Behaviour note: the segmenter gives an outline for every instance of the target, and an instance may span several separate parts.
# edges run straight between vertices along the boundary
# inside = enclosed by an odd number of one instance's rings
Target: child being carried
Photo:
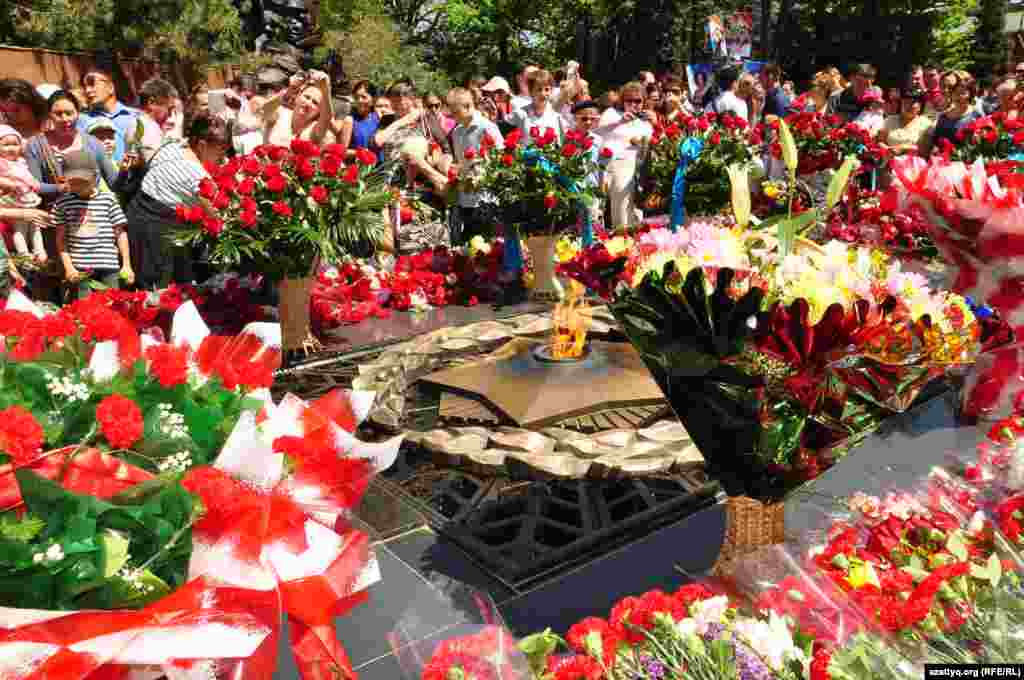
[[[7,191],[0,193],[0,204],[21,208],[37,208],[42,200],[38,193],[39,183],[31,174],[23,155],[23,137],[13,128],[6,125],[0,125],[0,179]],[[14,225],[13,241],[16,253],[20,256],[28,256],[31,242],[33,259],[39,264],[44,264],[47,260],[42,234],[38,226],[26,221],[16,221]]]

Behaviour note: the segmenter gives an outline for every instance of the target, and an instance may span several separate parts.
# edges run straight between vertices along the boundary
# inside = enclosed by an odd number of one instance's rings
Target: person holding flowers
[[[924,114],[926,103],[926,95],[922,90],[902,91],[899,102],[901,115],[888,117],[885,127],[879,132],[879,141],[888,145],[893,155],[902,155],[910,153],[917,153],[926,157],[930,149],[930,139],[935,122]]]
[[[140,188],[125,211],[132,228],[131,240],[132,260],[137,269],[137,284],[142,287],[164,288],[172,279],[179,282],[191,281],[191,260],[180,248],[173,248],[166,236],[178,227],[175,209],[179,204],[195,204],[199,199],[199,183],[210,175],[203,165],[218,163],[225,155],[231,143],[228,127],[224,120],[208,112],[199,112],[186,121],[186,143],[171,141],[161,146],[151,159]]]
[[[504,149],[504,138],[498,126],[476,110],[471,93],[463,88],[455,88],[448,93],[449,109],[457,124],[451,133],[453,153],[455,161],[449,170],[449,178],[460,178],[457,189],[457,211],[452,231],[452,243],[457,244],[467,243],[473,236],[482,235],[488,226],[480,210],[481,195],[471,187],[470,171],[486,138],[494,148]]]
[[[82,150],[68,152],[64,158],[64,177],[69,189],[54,205],[57,249],[64,271],[65,282],[76,287],[79,299],[89,294],[88,278],[93,278],[109,288],[119,288],[119,279],[130,285],[134,280],[126,231],[126,218],[115,196],[109,192],[98,191],[96,166],[91,153]]]
[[[626,226],[639,221],[640,217],[635,201],[636,178],[639,153],[645,141],[653,136],[653,126],[643,118],[644,87],[640,82],[635,81],[626,84],[621,88],[622,113],[610,108],[603,113],[595,133],[600,136],[604,144],[601,153],[608,155],[608,186],[612,224],[616,227]]]

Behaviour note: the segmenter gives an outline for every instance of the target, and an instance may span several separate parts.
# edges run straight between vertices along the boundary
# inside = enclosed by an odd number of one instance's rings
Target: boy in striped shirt
[[[67,283],[78,286],[78,298],[88,295],[90,288],[85,281],[90,278],[110,288],[119,288],[119,280],[123,280],[129,285],[135,281],[131,266],[125,216],[114,194],[99,191],[97,185],[98,172],[94,158],[85,151],[71,151],[64,155],[64,175],[70,191],[62,195],[54,207],[57,249],[63,266]]]

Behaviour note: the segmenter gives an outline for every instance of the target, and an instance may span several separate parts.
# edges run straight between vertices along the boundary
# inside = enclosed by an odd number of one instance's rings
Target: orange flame
[[[551,340],[551,355],[555,360],[576,359],[583,355],[589,324],[588,306],[583,297],[584,287],[576,281],[571,280],[565,299],[557,304],[553,312],[553,332]]]

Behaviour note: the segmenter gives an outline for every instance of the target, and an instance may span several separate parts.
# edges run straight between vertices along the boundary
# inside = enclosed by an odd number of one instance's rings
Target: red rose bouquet
[[[750,130],[745,120],[727,113],[722,115],[709,113],[696,117],[685,116],[679,123],[657,128],[650,141],[640,183],[643,208],[650,212],[668,212],[673,185],[680,155],[679,144],[687,137],[702,137],[705,142],[703,150],[698,158],[687,168],[687,190],[685,198],[685,212],[692,216],[713,215],[730,203],[730,183],[725,169],[732,165],[745,165],[752,161],[754,148],[760,143],[760,130]]]
[[[953,159],[971,163],[979,159],[986,162],[1004,160],[1024,148],[1024,121],[1006,118],[1005,113],[996,112],[991,115],[975,119],[957,131],[955,144],[952,154]]]
[[[248,156],[236,157],[211,170],[212,177],[201,182],[198,203],[177,208],[178,218],[184,225],[177,235],[179,241],[207,248],[211,263],[243,273],[257,272],[281,283],[282,340],[287,351],[316,344],[309,332],[308,296],[314,265],[319,260],[334,261],[353,249],[364,249],[378,242],[384,234],[384,210],[392,201],[383,170],[374,169],[376,159],[370,151],[358,150],[354,163],[344,164],[346,149],[335,144],[322,148],[297,138],[289,147],[261,146]]]
[[[593,149],[594,139],[575,131],[566,132],[564,143],[559,144],[554,130],[533,128],[530,132],[530,143],[525,143],[520,132],[515,129],[504,138],[504,148],[499,148],[486,135],[479,149],[468,149],[466,161],[478,160],[480,172],[472,188],[486,194],[498,204],[507,225],[517,225],[527,233],[551,234],[556,230],[577,225],[580,202],[588,204],[596,195],[597,187],[594,179],[598,170],[597,150]]]

